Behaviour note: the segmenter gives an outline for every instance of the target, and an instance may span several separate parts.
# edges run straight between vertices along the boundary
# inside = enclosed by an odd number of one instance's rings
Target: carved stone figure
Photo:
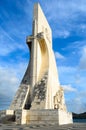
[[[54,96],[54,109],[59,109],[66,110],[66,106],[64,100],[64,91],[62,87],[59,88],[61,89],[57,90],[59,91],[55,93],[57,94]]]

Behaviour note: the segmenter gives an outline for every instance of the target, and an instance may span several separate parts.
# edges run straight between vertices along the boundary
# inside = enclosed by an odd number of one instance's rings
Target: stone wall
[[[68,124],[74,123],[73,122],[72,117],[72,114],[62,110],[52,109],[54,110],[50,109],[46,110],[48,109],[44,110],[46,109],[37,110],[27,110],[23,109],[21,112],[21,110],[17,110],[16,113],[16,123],[19,124],[47,124],[45,123],[50,124],[55,124],[55,123],[59,125]]]
[[[58,110],[59,119],[59,123],[60,125],[65,124],[69,124],[73,123],[72,115],[73,114],[66,111],[60,110]]]
[[[22,117],[21,124],[40,124],[38,123],[43,124],[47,124],[45,123],[49,124],[51,124],[55,123],[53,124],[57,123],[57,125],[59,121],[58,120],[58,110],[47,110],[41,109],[43,110],[23,110],[22,113]]]

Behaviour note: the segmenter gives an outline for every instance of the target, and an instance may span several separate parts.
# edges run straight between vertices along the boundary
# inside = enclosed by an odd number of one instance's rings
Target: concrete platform
[[[49,124],[41,125],[43,124],[39,125],[33,125],[35,124],[31,125],[23,125],[9,124],[1,124],[0,122],[0,130],[86,130],[86,123],[77,123],[65,125],[59,126],[56,124]]]

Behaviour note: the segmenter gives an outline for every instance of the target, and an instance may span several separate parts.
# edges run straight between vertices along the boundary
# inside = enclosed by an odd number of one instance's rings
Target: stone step
[[[29,86],[24,84],[21,84],[16,94],[12,103],[10,107],[10,109],[14,109],[12,110],[16,109],[20,109],[19,108],[21,109],[23,106],[24,101],[27,94],[27,93]]]

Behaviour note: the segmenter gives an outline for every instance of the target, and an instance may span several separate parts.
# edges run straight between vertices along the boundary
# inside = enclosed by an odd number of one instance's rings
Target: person
[[[64,100],[63,95],[63,89],[61,87],[58,91],[57,93],[56,91],[56,95],[54,97],[54,109],[58,109],[63,107],[63,98]]]

